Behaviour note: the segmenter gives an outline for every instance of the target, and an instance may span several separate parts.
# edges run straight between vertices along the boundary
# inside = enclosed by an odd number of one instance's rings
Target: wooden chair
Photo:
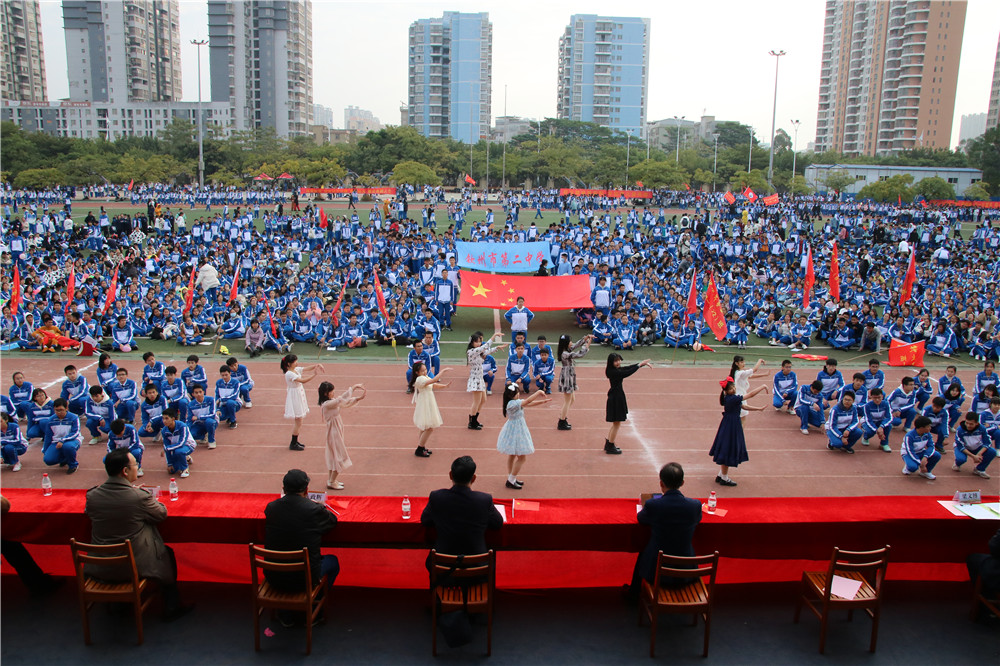
[[[456,611],[487,613],[487,647],[486,656],[491,656],[495,590],[496,558],[493,549],[484,554],[459,556],[443,554],[431,549],[430,558],[432,625],[432,655],[437,657],[437,627],[439,614]]]
[[[253,596],[255,650],[260,652],[260,618],[264,609],[293,611],[303,613],[306,619],[306,655],[311,654],[313,625],[325,607],[327,598],[328,577],[324,575],[316,586],[312,585],[312,576],[308,549],[293,551],[273,551],[250,543],[249,547]],[[267,571],[288,573],[301,572],[303,577],[303,590],[296,592],[288,592],[277,590],[259,575],[259,571]]]
[[[143,644],[144,640],[142,615],[155,596],[150,593],[143,597],[152,588],[147,579],[139,577],[130,540],[116,544],[100,545],[78,542],[71,538],[71,550],[76,576],[83,625],[85,644],[91,646],[89,611],[94,603],[127,603],[133,605],[138,638],[137,645]],[[93,578],[84,573],[84,567],[89,564],[111,569],[118,569],[121,577],[128,577],[125,582],[111,583]]]
[[[667,555],[660,551],[658,555],[654,584],[642,579],[640,594],[639,623],[641,627],[644,613],[651,621],[650,648],[650,657],[654,657],[657,631],[657,617],[661,614],[670,613],[693,614],[692,626],[696,626],[699,614],[705,623],[703,657],[707,657],[710,637],[711,614],[719,555],[718,550],[711,555],[688,557]],[[680,586],[663,587],[661,583],[665,578],[690,579],[687,583]]]
[[[847,609],[849,621],[853,619],[853,610],[862,609],[873,619],[869,651],[875,653],[882,600],[881,591],[887,568],[890,549],[888,545],[883,548],[870,551],[846,551],[835,547],[826,571],[820,572],[803,572],[801,583],[801,595],[797,600],[794,622],[798,624],[803,601],[821,621],[819,652],[824,653],[830,611],[838,609]],[[834,575],[862,582],[861,586],[853,599],[844,599],[832,595],[832,583]]]
[[[981,576],[977,576],[974,591],[972,609],[971,607],[970,618],[974,621],[977,619],[980,605],[984,605],[991,612],[996,616],[1000,616],[1000,595],[996,595],[992,599],[987,597],[983,590],[982,581]]]

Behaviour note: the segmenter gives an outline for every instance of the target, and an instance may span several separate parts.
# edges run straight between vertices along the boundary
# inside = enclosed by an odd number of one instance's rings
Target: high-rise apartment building
[[[817,152],[831,150],[854,155],[884,155],[920,147],[935,149],[950,147],[958,72],[967,6],[965,0],[827,0],[825,20],[815,148]]]
[[[47,99],[46,80],[39,4],[39,0],[10,0],[0,4],[0,34],[4,35],[0,43],[0,98],[11,101],[24,102],[41,102]]]
[[[640,137],[645,137],[648,94],[650,30],[650,20],[645,18],[605,17],[593,15],[573,15],[559,42],[559,62],[557,118],[591,122]]]
[[[375,117],[372,111],[349,105],[344,109],[344,128],[348,130],[355,130],[359,135],[364,135],[372,131],[377,131],[382,130],[383,126],[378,117]]]
[[[1000,126],[1000,39],[998,39],[998,43],[988,109],[986,123],[986,130]]]
[[[113,2],[98,0],[63,0],[62,6],[67,59],[70,99],[115,103],[180,101],[182,94],[182,80],[180,59],[179,0],[128,0]]]
[[[208,0],[211,99],[216,102],[228,102],[232,109],[236,130],[271,127],[282,137],[309,135],[313,115],[312,8],[311,0]]]
[[[491,121],[492,69],[492,24],[487,13],[445,12],[442,18],[422,19],[411,24],[409,29],[407,125],[416,127],[422,135],[430,137],[447,137],[467,143],[475,143],[489,136]]]

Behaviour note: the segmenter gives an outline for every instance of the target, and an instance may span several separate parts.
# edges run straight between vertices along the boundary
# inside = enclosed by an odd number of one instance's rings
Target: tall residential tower
[[[573,15],[559,42],[559,64],[557,118],[592,122],[640,137],[645,137],[648,97],[650,20],[645,18],[601,17],[594,15]]]
[[[989,101],[986,124],[986,129],[997,128],[1000,124],[1000,40],[998,40],[997,50]]]
[[[11,0],[0,4],[0,32],[4,36],[0,44],[0,99],[21,102],[41,102],[47,100],[47,93],[40,17],[39,0]]]
[[[491,124],[492,62],[492,24],[487,13],[445,12],[442,18],[418,20],[411,24],[409,30],[407,124],[416,127],[421,134],[428,137],[447,137],[467,143],[476,143],[483,138],[488,138]]]

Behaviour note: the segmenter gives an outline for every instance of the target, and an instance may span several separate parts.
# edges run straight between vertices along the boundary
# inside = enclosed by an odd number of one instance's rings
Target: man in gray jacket
[[[138,464],[127,448],[119,448],[107,454],[104,463],[109,480],[87,492],[85,512],[92,522],[92,543],[100,545],[120,543],[130,539],[139,576],[157,581],[162,589],[164,606],[163,619],[168,622],[180,618],[194,607],[181,604],[177,587],[177,565],[172,549],[165,545],[156,525],[167,518],[167,509],[147,489],[133,485],[137,478]],[[111,582],[123,579],[123,574],[120,570],[102,567],[92,567],[87,570],[88,575]]]

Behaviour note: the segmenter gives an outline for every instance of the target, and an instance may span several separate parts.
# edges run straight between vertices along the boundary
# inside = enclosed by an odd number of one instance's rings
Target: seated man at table
[[[485,531],[501,529],[503,518],[494,505],[492,495],[471,489],[476,479],[476,464],[470,456],[462,456],[453,460],[449,476],[454,485],[450,488],[440,489],[431,492],[426,506],[421,515],[421,522],[424,526],[436,528],[435,550],[440,553],[454,555],[473,555],[489,552],[485,540]],[[430,569],[430,558],[428,554],[427,565]]]
[[[692,542],[694,532],[703,515],[700,500],[686,497],[679,491],[684,482],[684,472],[680,463],[672,462],[663,466],[658,474],[662,495],[646,501],[637,517],[639,524],[650,525],[652,530],[649,542],[639,555],[634,569],[631,583],[625,586],[625,595],[628,600],[637,600],[643,579],[653,584],[655,577],[658,554],[661,550],[667,555],[690,557],[695,555]],[[681,583],[687,579],[678,579]]]
[[[316,586],[324,575],[328,576],[328,585],[332,586],[340,570],[338,558],[334,555],[320,555],[321,539],[337,524],[337,517],[328,507],[308,498],[309,476],[302,470],[290,469],[282,479],[284,496],[269,503],[265,509],[265,549],[282,551],[293,551],[308,548],[309,553],[312,584]],[[304,582],[301,572],[280,572],[266,571],[265,575],[271,586],[281,591],[302,591]],[[296,619],[290,614],[279,614],[279,619],[284,626],[291,627]]]
[[[130,538],[139,577],[158,581],[162,590],[164,607],[163,620],[169,622],[175,620],[192,610],[193,606],[181,604],[177,584],[177,568],[173,550],[164,543],[156,525],[167,518],[167,508],[146,489],[134,486],[139,467],[132,453],[126,448],[117,448],[106,455],[104,463],[108,478],[103,484],[87,491],[85,512],[92,522],[92,543],[100,545],[121,543]],[[121,575],[118,571],[110,571],[94,568],[87,571],[88,575],[111,582],[117,582]]]

